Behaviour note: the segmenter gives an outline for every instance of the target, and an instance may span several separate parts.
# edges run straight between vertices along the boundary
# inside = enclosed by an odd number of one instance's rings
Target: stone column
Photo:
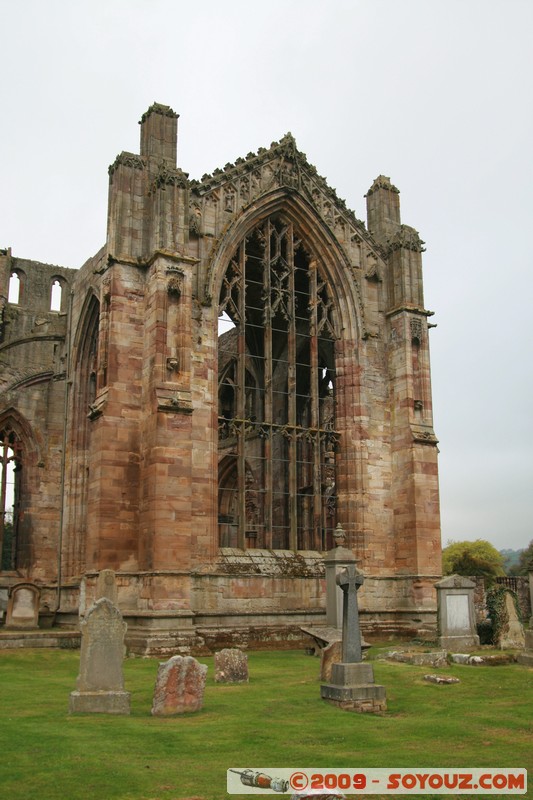
[[[336,546],[328,552],[324,558],[326,581],[326,625],[339,629],[342,629],[343,610],[343,591],[336,581],[337,576],[342,570],[350,565],[355,565],[356,560],[352,551],[345,546],[345,533],[340,523],[336,527],[334,535]]]

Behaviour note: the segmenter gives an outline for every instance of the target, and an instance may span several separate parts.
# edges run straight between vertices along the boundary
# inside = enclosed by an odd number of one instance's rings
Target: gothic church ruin
[[[323,552],[332,547],[335,527],[340,524],[366,578],[359,600],[365,634],[421,635],[436,629],[435,582],[440,575],[440,537],[436,439],[432,419],[427,311],[424,307],[420,237],[400,221],[399,191],[382,175],[367,192],[367,227],[355,217],[298,149],[291,135],[195,181],[176,165],[178,114],[156,103],[142,116],[140,154],[122,152],[110,167],[107,242],[78,270],[37,263],[0,250],[0,431],[2,439],[2,503],[0,599],[22,580],[36,585],[59,626],[72,626],[93,598],[98,570],[109,568],[117,572],[119,606],[128,624],[127,642],[131,652],[160,653],[246,643],[251,647],[293,646],[302,640],[301,626],[324,622]]]

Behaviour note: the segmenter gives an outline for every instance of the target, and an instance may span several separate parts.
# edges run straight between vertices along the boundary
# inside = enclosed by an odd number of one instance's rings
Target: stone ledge
[[[123,691],[115,691],[83,692],[75,691],[70,693],[69,704],[69,713],[95,713],[118,714],[130,714],[130,693]]]

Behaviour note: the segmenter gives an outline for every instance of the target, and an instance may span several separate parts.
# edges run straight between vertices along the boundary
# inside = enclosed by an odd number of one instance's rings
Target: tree
[[[528,546],[520,552],[518,563],[509,569],[509,575],[527,575],[529,571],[533,569],[533,540],[531,540]]]
[[[501,554],[486,540],[479,539],[474,541],[451,542],[443,549],[443,574],[457,574],[465,576],[480,576],[490,578],[505,575],[504,560]]]

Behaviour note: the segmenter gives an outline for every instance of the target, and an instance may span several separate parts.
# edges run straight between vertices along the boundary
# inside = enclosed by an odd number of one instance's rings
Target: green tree
[[[518,563],[509,569],[509,575],[527,575],[530,570],[533,569],[533,540],[531,540],[528,546],[520,552]]]
[[[488,578],[492,578],[505,575],[504,560],[502,556],[495,547],[485,540],[478,539],[474,541],[450,542],[443,550],[443,574],[457,574],[465,576],[480,576]]]

